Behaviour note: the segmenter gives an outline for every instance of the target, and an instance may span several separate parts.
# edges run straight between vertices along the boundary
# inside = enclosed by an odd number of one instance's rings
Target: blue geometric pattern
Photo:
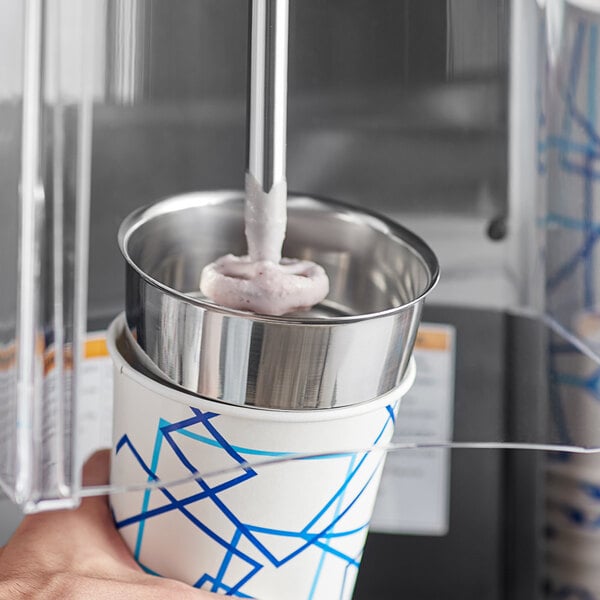
[[[333,563],[342,571],[342,585],[339,598],[347,597],[347,584],[352,587],[362,554],[350,556],[340,549],[338,542],[353,536],[364,538],[369,524],[365,522],[346,528],[345,519],[379,473],[384,459],[383,453],[374,460],[367,460],[371,452],[295,458],[293,452],[279,452],[238,446],[227,441],[219,430],[219,413],[189,407],[190,417],[173,423],[160,418],[155,436],[152,456],[145,460],[127,433],[120,438],[115,449],[118,458],[129,454],[148,481],[160,481],[159,468],[161,457],[168,453],[171,460],[175,458],[183,470],[192,475],[202,471],[211,471],[210,465],[195,464],[191,455],[201,455],[190,442],[225,454],[231,464],[240,466],[213,483],[201,477],[194,479],[197,490],[181,498],[176,496],[176,490],[161,487],[145,490],[139,512],[125,516],[117,515],[119,529],[138,527],[133,551],[136,560],[140,561],[146,532],[153,519],[176,511],[189,525],[210,538],[222,559],[217,570],[213,572],[199,571],[194,586],[234,597],[252,597],[245,588],[266,568],[280,568],[309,550],[321,552],[314,574],[306,573],[311,579],[307,600],[317,599],[319,583]],[[262,524],[246,522],[238,516],[223,497],[227,490],[240,487],[261,476],[261,467],[253,468],[249,463],[257,457],[291,459],[295,462],[318,461],[341,461],[346,465],[344,478],[329,493],[317,512],[294,530],[266,527]],[[198,509],[204,503],[211,503],[233,528],[233,534],[226,535],[201,520]],[[397,405],[389,406],[378,412],[382,417],[381,427],[372,441],[372,446],[387,442],[392,433]],[[150,503],[152,494],[162,496],[163,504]],[[285,540],[287,550],[282,552],[281,540]],[[235,576],[231,567],[234,560],[237,564]],[[240,562],[246,566],[240,577]]]
[[[595,205],[600,201],[600,131],[598,127],[598,76],[599,24],[589,18],[570,18],[565,23],[560,56],[556,65],[545,64],[545,74],[552,73],[546,91],[539,91],[538,144],[538,169],[545,186],[547,201],[546,213],[541,221],[546,234],[544,257],[546,268],[546,308],[548,315],[568,331],[572,330],[574,317],[581,311],[597,308],[600,279],[597,262],[599,257],[600,223]],[[550,394],[555,420],[554,424],[562,442],[578,444],[577,432],[570,431],[565,414],[566,406],[574,391],[584,391],[600,402],[600,368],[586,375],[572,371],[572,357],[581,354],[575,346],[553,335],[549,356]],[[562,111],[551,118],[547,113],[547,103],[552,103],[554,112],[559,105]]]

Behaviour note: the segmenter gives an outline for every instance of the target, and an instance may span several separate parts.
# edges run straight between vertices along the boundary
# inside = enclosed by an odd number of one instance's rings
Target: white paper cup
[[[222,468],[235,469],[221,476],[199,479],[175,487],[111,494],[111,502],[118,529],[136,558],[148,571],[181,580],[197,587],[240,597],[252,597],[264,600],[350,599],[385,458],[385,451],[366,452],[361,449],[384,446],[390,441],[399,404],[415,379],[415,367],[413,359],[398,389],[367,403],[338,408],[302,411],[277,411],[230,405],[207,400],[164,386],[138,372],[127,363],[116,345],[124,324],[121,316],[109,328],[108,345],[114,364],[114,447],[111,464],[111,484],[133,484],[157,478],[165,482],[185,477],[195,472],[207,473]],[[330,453],[359,448],[357,452],[290,461],[268,466],[247,467],[248,462],[264,461],[296,453]]]

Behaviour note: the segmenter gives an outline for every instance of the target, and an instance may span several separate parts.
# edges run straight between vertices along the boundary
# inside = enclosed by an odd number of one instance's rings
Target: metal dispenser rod
[[[248,89],[246,191],[246,235],[251,261],[266,260],[279,263],[287,222],[286,203],[287,199],[286,166],[287,90],[288,34],[289,0],[250,0],[249,63]]]
[[[280,180],[285,180],[286,160],[288,30],[289,0],[251,0],[250,28],[249,35],[251,48],[250,56],[248,107],[248,131],[247,170],[267,194]]]

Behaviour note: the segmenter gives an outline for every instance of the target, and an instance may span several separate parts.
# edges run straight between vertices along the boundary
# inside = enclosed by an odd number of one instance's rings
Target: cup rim
[[[165,198],[137,209],[124,218],[118,230],[118,243],[121,253],[127,264],[131,268],[145,281],[162,292],[180,301],[215,313],[247,319],[257,322],[275,324],[311,326],[335,325],[359,322],[385,317],[399,313],[423,301],[438,283],[440,275],[439,261],[430,246],[421,238],[395,221],[373,211],[339,201],[310,194],[289,193],[287,197],[291,200],[308,200],[326,204],[344,210],[363,214],[378,221],[396,235],[410,248],[429,274],[430,279],[424,290],[410,302],[373,312],[332,317],[280,316],[265,315],[229,308],[204,299],[188,295],[162,283],[142,270],[131,257],[128,250],[129,239],[142,226],[150,220],[164,214],[197,206],[208,206],[235,200],[243,200],[243,192],[234,190],[206,190],[190,192]]]
[[[111,323],[107,331],[106,341],[109,354],[118,371],[149,391],[167,400],[204,409],[200,404],[211,403],[220,414],[240,417],[251,420],[297,422],[309,422],[335,420],[353,417],[376,410],[404,397],[411,388],[416,378],[416,365],[414,356],[411,356],[408,366],[399,385],[385,394],[363,402],[343,406],[311,409],[277,409],[245,405],[238,405],[211,399],[201,395],[188,393],[152,379],[135,369],[123,356],[117,346],[117,340],[123,333],[126,323],[124,313],[120,313]]]

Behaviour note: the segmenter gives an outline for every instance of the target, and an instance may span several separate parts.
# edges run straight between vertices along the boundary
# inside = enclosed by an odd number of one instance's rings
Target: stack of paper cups
[[[571,594],[575,597],[600,598],[600,480],[600,454],[555,455],[549,459],[546,477],[546,574],[547,582],[554,594]],[[600,365],[591,357],[579,351],[573,345],[572,352],[563,353],[556,362],[557,382],[560,386],[563,423],[572,444],[590,449],[600,448],[600,389],[597,384],[600,374]],[[593,311],[581,311],[573,321],[573,333],[594,353],[600,350],[600,313]]]

